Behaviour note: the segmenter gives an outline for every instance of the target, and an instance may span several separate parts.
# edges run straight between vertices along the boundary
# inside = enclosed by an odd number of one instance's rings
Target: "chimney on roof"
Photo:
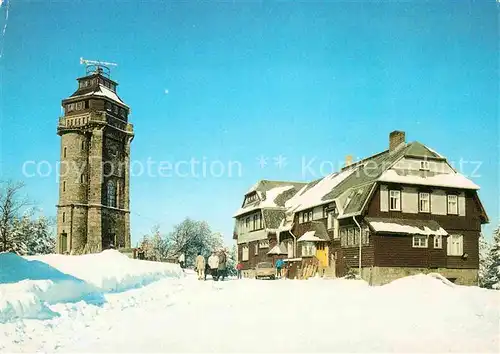
[[[389,138],[389,150],[390,152],[394,151],[402,144],[406,142],[405,139],[405,132],[403,131],[399,131],[395,130],[390,133]]]
[[[350,165],[353,163],[353,156],[351,155],[346,155],[345,160],[345,167],[349,166]]]

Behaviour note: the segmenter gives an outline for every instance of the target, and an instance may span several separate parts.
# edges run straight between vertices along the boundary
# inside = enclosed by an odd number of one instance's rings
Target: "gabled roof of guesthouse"
[[[432,161],[442,161],[446,163],[446,158],[432,149],[419,142],[415,141],[408,143],[402,143],[397,147],[390,150],[386,150],[351,164],[334,173],[308,183],[261,180],[249,190],[246,195],[255,192],[264,198],[254,203],[241,207],[234,216],[238,216],[255,209],[264,208],[277,211],[271,216],[264,215],[265,218],[273,218],[269,225],[275,226],[281,230],[290,230],[294,214],[301,211],[332,202],[335,202],[340,218],[344,218],[361,214],[365,208],[379,182],[443,187],[461,189],[478,190],[479,186],[459,173],[449,165],[449,173],[403,169],[390,169],[397,163],[404,158],[410,159],[414,158]],[[487,223],[487,216],[478,198],[479,206],[483,213],[484,219]]]
[[[477,185],[450,167],[451,172],[446,174],[439,174],[428,171],[417,171],[403,170],[399,172],[390,168],[403,158],[414,158],[447,161],[443,156],[419,142],[415,141],[407,144],[403,144],[395,150],[391,151],[387,150],[381,153],[355,163],[355,170],[329,194],[325,196],[324,200],[335,200],[339,211],[339,219],[360,214],[364,209],[375,188],[377,182],[389,182],[405,184],[423,185],[475,190],[480,189]]]
[[[249,189],[245,195],[242,205],[233,216],[234,217],[240,216],[255,210],[262,209],[280,211],[283,213],[267,213],[264,217],[271,221],[271,224],[274,224],[273,219],[280,217],[279,221],[277,222],[276,229],[284,215],[286,201],[295,195],[306,183],[302,182],[293,182],[279,181],[261,180]],[[255,193],[258,198],[253,202],[245,204],[247,197]]]

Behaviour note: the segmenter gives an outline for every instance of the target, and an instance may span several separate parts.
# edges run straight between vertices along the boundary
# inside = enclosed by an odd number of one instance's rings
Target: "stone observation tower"
[[[112,245],[117,248],[130,247],[129,186],[130,144],[134,136],[133,127],[128,121],[130,109],[119,97],[116,90],[118,84],[110,78],[109,67],[117,64],[85,60],[81,59],[81,63],[86,65],[86,76],[77,79],[79,88],[68,98],[61,100],[65,115],[59,118],[57,133],[61,138],[59,197],[57,208],[57,249],[59,253],[77,254],[98,252]]]

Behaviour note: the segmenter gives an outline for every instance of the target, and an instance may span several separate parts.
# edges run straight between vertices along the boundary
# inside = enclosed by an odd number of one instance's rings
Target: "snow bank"
[[[397,290],[399,289],[410,292],[414,291],[423,292],[442,291],[443,289],[456,287],[457,286],[438,273],[431,273],[429,274],[419,274],[405,277],[397,279],[387,284],[382,286],[382,288],[393,290]]]
[[[38,260],[47,264],[62,272],[72,275],[89,283],[94,285],[105,292],[119,292],[143,286],[166,277],[173,277],[178,278],[184,275],[178,264],[165,263],[139,260],[132,259],[115,250],[107,250],[100,253],[78,256],[71,256],[54,254],[50,255],[25,257],[28,259]]]
[[[0,323],[6,322],[20,318],[45,319],[59,315],[47,306],[58,303],[77,302],[82,301],[101,306],[105,301],[104,293],[117,292],[140,287],[163,278],[178,278],[184,275],[178,265],[154,262],[134,260],[116,251],[111,250],[97,254],[78,256],[52,255],[21,257],[11,253],[0,253]]]

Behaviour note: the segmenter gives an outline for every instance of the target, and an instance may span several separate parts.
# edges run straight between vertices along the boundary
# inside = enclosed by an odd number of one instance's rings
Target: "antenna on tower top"
[[[105,76],[110,77],[110,69],[109,67],[113,66],[117,66],[118,64],[110,62],[92,60],[88,60],[81,57],[80,60],[80,64],[84,64],[86,67],[86,73],[87,75],[96,74],[100,74]]]

